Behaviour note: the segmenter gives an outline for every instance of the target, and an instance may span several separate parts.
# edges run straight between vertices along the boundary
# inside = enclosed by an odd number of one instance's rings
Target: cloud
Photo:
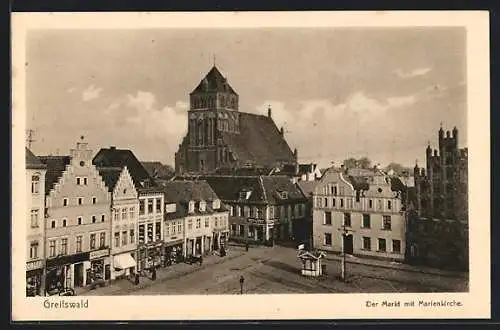
[[[127,104],[133,107],[140,109],[144,109],[148,110],[152,109],[154,105],[156,102],[156,97],[151,93],[150,92],[138,91],[136,95],[127,95]]]
[[[97,87],[94,85],[90,85],[88,88],[83,91],[82,96],[83,101],[87,102],[88,101],[95,99],[99,97],[102,90],[102,88]]]
[[[429,68],[418,68],[409,72],[405,72],[400,69],[399,69],[395,71],[396,75],[400,77],[400,78],[407,79],[425,75],[431,71],[431,69]]]
[[[70,94],[76,91],[76,88],[72,87],[71,87],[67,89],[66,88],[66,92]]]

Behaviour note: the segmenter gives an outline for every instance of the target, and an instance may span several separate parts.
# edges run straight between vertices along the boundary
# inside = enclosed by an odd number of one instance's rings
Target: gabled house
[[[314,248],[328,251],[390,259],[402,261],[405,257],[406,233],[406,224],[403,201],[402,197],[405,189],[404,185],[396,178],[391,178],[376,168],[369,170],[362,169],[346,170],[342,168],[329,168],[314,189],[313,196],[313,214]]]
[[[108,168],[127,168],[138,195],[138,225],[136,242],[137,246],[137,251],[135,256],[135,260],[137,264],[136,270],[141,273],[145,270],[150,270],[164,265],[163,241],[164,196],[161,188],[149,174],[131,150],[125,149],[118,149],[114,146],[109,148],[103,148],[93,157],[93,163],[101,170]]]
[[[110,229],[111,241],[111,280],[135,274],[137,264],[136,260],[137,256],[137,242],[139,203],[138,193],[131,175],[126,165],[123,167],[106,167],[98,168],[99,172],[103,179],[111,194],[111,224]]]
[[[111,195],[96,167],[92,163],[92,152],[82,137],[68,156],[39,156],[40,161],[47,166],[47,173],[45,179],[46,207],[45,222],[45,232],[46,240],[45,245],[46,267],[46,291],[50,294],[56,293],[65,287],[76,288],[91,284],[95,281],[109,280],[111,275],[111,263],[109,255],[109,243]]]

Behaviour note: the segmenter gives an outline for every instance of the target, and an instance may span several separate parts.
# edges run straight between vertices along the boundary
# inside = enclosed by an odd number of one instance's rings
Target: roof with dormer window
[[[276,204],[286,202],[291,202],[299,200],[304,200],[306,198],[298,186],[291,181],[289,177],[285,176],[239,176],[212,175],[208,176],[202,176],[198,179],[206,180],[222,201],[243,201],[240,196],[241,192],[251,191],[249,198],[244,200],[249,203],[257,203]],[[288,196],[285,201],[277,191],[286,192]],[[183,180],[182,176],[175,179],[178,180]]]
[[[172,181],[166,182],[162,188],[165,196],[165,203],[176,203],[176,213],[166,215],[166,218],[174,219],[188,215],[189,203],[194,203],[195,205],[193,214],[209,214],[215,212],[221,212],[226,211],[222,205],[219,210],[213,210],[211,201],[219,200],[218,196],[206,181],[202,180],[190,181],[192,180],[185,180],[181,181]],[[201,212],[199,208],[199,202],[205,202],[205,211]]]

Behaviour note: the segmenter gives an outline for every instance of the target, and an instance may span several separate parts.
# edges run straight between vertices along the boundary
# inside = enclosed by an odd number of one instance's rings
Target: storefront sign
[[[167,247],[181,244],[183,243],[183,239],[178,239],[176,240],[172,240],[168,242],[165,242],[165,247]]]
[[[265,224],[265,220],[257,219],[253,219],[249,218],[248,221],[250,223],[261,224]]]
[[[28,272],[34,270],[43,268],[43,260],[36,260],[38,261],[27,262],[26,265],[26,271]]]
[[[46,265],[47,268],[50,268],[64,265],[78,263],[89,260],[89,252],[82,252],[84,253],[79,253],[77,254],[60,256],[53,258],[47,260]]]
[[[89,259],[91,260],[107,256],[109,255],[109,249],[102,249],[104,250],[99,250],[90,252]]]

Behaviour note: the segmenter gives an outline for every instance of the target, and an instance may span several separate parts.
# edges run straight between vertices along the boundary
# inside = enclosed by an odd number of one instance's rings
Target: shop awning
[[[125,253],[127,254],[122,254],[114,256],[114,268],[117,269],[127,269],[136,266],[136,262],[129,253]]]

